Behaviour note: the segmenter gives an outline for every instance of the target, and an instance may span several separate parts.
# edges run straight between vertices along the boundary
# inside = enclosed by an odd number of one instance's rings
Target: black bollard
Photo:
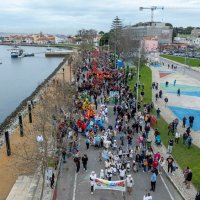
[[[65,79],[65,74],[64,73],[65,69],[63,68],[62,67],[63,73],[63,84]]]
[[[20,132],[20,136],[23,137],[23,126],[22,115],[20,113],[18,117],[19,117],[19,124]]]
[[[28,108],[29,118],[29,123],[32,123],[32,116],[31,109],[32,111],[31,107],[31,104],[28,104]]]
[[[11,154],[10,142],[9,137],[9,133],[7,130],[5,133],[5,137],[7,152],[7,156],[10,156]]]

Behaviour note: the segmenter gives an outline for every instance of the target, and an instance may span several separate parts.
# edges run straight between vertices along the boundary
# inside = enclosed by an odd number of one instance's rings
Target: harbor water
[[[0,64],[0,123],[2,123],[7,116],[13,112],[23,99],[29,96],[43,80],[47,78],[58,66],[60,62],[62,62],[63,58],[46,58],[45,55],[46,47],[22,47],[25,51],[25,53],[33,53],[36,55],[33,57],[11,58],[9,49],[13,47],[7,46],[0,46],[0,60],[3,64]]]

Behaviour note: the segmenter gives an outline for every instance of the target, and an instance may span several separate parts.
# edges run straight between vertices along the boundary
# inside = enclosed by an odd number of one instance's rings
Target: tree
[[[104,35],[104,31],[100,31],[99,34],[100,35]]]
[[[93,29],[85,30],[87,29],[82,29],[78,31],[78,34],[82,41],[81,44],[81,48],[82,50],[89,49],[93,48],[94,46],[94,40],[97,35],[97,31]]]
[[[109,44],[110,34],[111,33],[104,33],[100,40],[99,45],[100,46],[108,45]]]
[[[26,129],[25,135],[23,136],[27,138],[27,142],[25,142],[18,147],[14,155],[18,157],[17,161],[23,161],[16,163],[16,166],[23,170],[28,172],[33,166],[36,170],[38,168],[39,172],[41,176],[42,183],[40,196],[40,200],[43,198],[43,194],[45,186],[46,172],[52,160],[55,161],[55,157],[57,157],[63,146],[63,142],[62,137],[60,133],[57,129],[57,125],[53,124],[53,120],[56,120],[56,122],[67,120],[71,120],[71,118],[73,111],[73,95],[75,94],[75,90],[74,86],[65,81],[61,79],[61,80],[52,81],[50,85],[45,89],[42,92],[40,96],[40,100],[38,104],[34,110],[34,122],[32,128]],[[40,141],[36,140],[37,135],[38,136],[43,139]]]
[[[122,30],[123,27],[121,19],[117,16],[116,17],[112,22],[110,33],[110,41],[111,49],[117,53],[115,54],[119,54],[120,53],[119,51],[119,47],[121,42]]]

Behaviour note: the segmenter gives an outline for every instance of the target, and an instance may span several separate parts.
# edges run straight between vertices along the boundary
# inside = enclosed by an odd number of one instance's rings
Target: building
[[[196,38],[200,37],[200,29],[198,28],[196,28],[191,31],[191,36],[192,38]]]
[[[55,38],[55,44],[61,44],[65,43],[66,37],[65,35],[56,35]]]
[[[195,38],[191,39],[191,43],[193,46],[200,47],[200,37]]]
[[[158,42],[158,44],[168,44],[172,43],[173,28],[170,26],[166,25],[166,23],[156,22],[147,22],[145,23],[139,23],[133,26],[129,26],[125,27],[125,29],[129,29],[132,35],[134,40],[143,40],[145,36],[146,37],[152,37],[157,38]]]
[[[191,43],[191,41],[189,37],[177,36],[178,37],[174,37],[174,43],[179,44],[185,44],[190,45]]]
[[[158,42],[158,41],[157,37],[144,37],[144,48],[145,52],[149,53],[150,52],[154,52],[158,50],[158,45],[159,47]]]

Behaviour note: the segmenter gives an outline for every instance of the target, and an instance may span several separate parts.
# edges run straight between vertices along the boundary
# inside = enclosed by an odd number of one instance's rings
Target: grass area
[[[165,58],[178,62],[182,64],[185,64],[185,57],[176,56],[170,55],[161,55],[161,57]],[[190,66],[196,67],[200,67],[200,59],[191,58],[187,58],[186,60],[186,64]]]
[[[172,154],[175,159],[181,168],[182,169],[186,168],[186,166],[188,166],[192,169],[193,173],[193,179],[192,181],[196,188],[200,190],[200,149],[194,145],[189,149],[184,145],[182,143],[182,138],[181,138],[178,145],[177,144],[173,147],[173,151]],[[162,118],[160,119],[159,119],[156,127],[157,127],[161,134],[162,142],[167,148],[168,142],[171,136],[168,136],[168,125],[166,121]],[[155,109],[154,111],[154,115],[156,113]]]
[[[200,190],[200,148],[196,147],[197,146],[192,145],[191,149],[187,149],[187,147],[182,144],[182,138],[181,138],[178,145],[176,144],[173,149],[173,153],[172,154],[175,159],[181,168],[182,169],[183,169],[187,166],[188,166],[192,169],[193,173],[193,179],[192,181],[196,188]],[[144,83],[145,87],[145,93],[144,102],[147,103],[151,103],[152,99],[152,88],[151,90],[152,76],[151,69],[147,67],[141,67],[140,73],[141,75],[141,83]],[[168,123],[162,118],[160,118],[156,126],[160,132],[161,133],[161,137],[163,144],[167,147],[170,136],[168,136]],[[129,81],[130,88],[133,90],[136,82],[136,79]],[[154,116],[156,114],[156,110],[154,108],[153,112]]]
[[[140,85],[144,84],[145,92],[145,93],[144,97],[143,102],[148,103],[150,104],[152,101],[152,93],[151,89],[152,77],[152,73],[150,68],[146,66],[144,66],[140,68],[140,73],[141,77],[140,80]],[[136,77],[135,79],[129,81],[128,83],[132,91],[134,90],[134,87],[137,81]],[[140,87],[139,91],[138,93],[140,98],[141,88],[143,87]]]

